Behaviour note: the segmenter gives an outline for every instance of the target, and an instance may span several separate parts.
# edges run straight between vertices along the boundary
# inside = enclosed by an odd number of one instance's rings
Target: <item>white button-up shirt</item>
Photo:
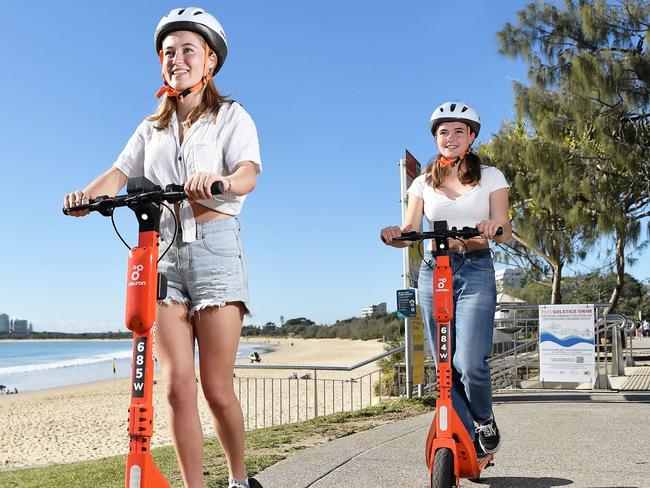
[[[235,102],[226,102],[220,108],[217,117],[203,115],[186,131],[182,145],[178,139],[178,122],[175,114],[171,117],[170,126],[160,131],[153,126],[158,123],[145,120],[140,124],[113,165],[129,178],[143,176],[163,188],[169,184],[183,185],[196,172],[212,172],[225,176],[232,174],[241,162],[252,161],[258,174],[262,169],[257,131],[252,119],[242,106]],[[226,214],[235,216],[239,213],[246,196],[226,195],[216,195],[208,200],[199,200],[197,203]],[[180,218],[184,243],[196,240],[196,225],[190,204],[185,199],[180,206]],[[161,234],[164,240],[172,239],[174,222],[168,212],[163,212],[161,219]]]

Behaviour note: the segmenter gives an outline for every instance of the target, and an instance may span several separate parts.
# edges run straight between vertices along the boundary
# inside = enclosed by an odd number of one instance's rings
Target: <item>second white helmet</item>
[[[201,35],[208,45],[217,55],[217,63],[213,72],[213,76],[220,70],[225,61],[227,55],[228,49],[225,33],[221,25],[216,18],[201,8],[193,7],[173,9],[161,19],[155,31],[154,38],[154,42],[157,54],[161,51],[164,38],[171,32],[183,30],[191,31]]]
[[[430,118],[429,123],[431,132],[435,136],[436,127],[441,123],[445,122],[456,121],[466,123],[474,133],[478,136],[481,126],[480,118],[478,112],[470,106],[464,102],[458,101],[453,102],[445,102],[434,110]]]

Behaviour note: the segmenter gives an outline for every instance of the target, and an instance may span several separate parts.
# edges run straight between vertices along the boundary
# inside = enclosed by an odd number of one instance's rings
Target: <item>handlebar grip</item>
[[[215,182],[211,185],[210,190],[212,195],[216,195],[223,194],[223,190],[221,182]],[[170,184],[165,187],[165,192],[184,192],[184,185]]]
[[[210,188],[212,195],[216,195],[223,194],[223,188],[221,182],[214,182]],[[184,185],[169,184],[165,188],[165,192],[184,192]]]
[[[401,236],[394,238],[393,240],[401,241],[405,241],[416,240],[420,237],[418,232],[411,231],[411,232],[402,233]]]
[[[75,206],[67,208],[63,207],[62,210],[64,215],[68,216],[72,213],[71,212],[87,210],[91,209],[93,207],[89,204],[82,204],[84,205]]]
[[[62,210],[65,215],[69,216],[70,212],[88,210],[92,210],[96,209],[95,204],[112,198],[106,195],[102,195],[92,199],[90,199],[88,203],[80,205],[67,208],[63,207]]]

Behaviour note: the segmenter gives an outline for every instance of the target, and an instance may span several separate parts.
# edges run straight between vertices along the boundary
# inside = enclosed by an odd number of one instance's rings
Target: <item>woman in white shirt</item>
[[[172,433],[185,487],[203,487],[203,434],[198,410],[194,358],[195,339],[198,344],[201,387],[212,412],[214,425],[228,462],[231,488],[260,487],[259,483],[246,475],[244,463],[244,428],[242,412],[233,387],[233,371],[244,314],[249,312],[248,286],[237,216],[247,194],[254,189],[261,165],[256,128],[251,118],[240,105],[220,95],[212,79],[222,66],[227,56],[227,41],[220,23],[210,14],[199,8],[173,9],[160,20],[154,36],[155,48],[160,57],[164,84],[157,94],[162,100],[156,113],[141,123],[112,167],[84,189],[65,195],[64,207],[76,206],[100,195],[116,195],[130,177],[143,176],[164,188],[168,184],[183,184],[189,199],[174,208],[181,224],[177,239],[172,243],[173,222],[163,211],[161,227],[162,251],[171,243],[169,251],[159,263],[159,270],[167,276],[168,296],[159,303],[156,330],[156,352],[166,385]],[[217,181],[224,190],[222,195],[211,195],[210,187]],[[88,212],[76,212],[76,217]]]
[[[491,350],[496,302],[496,289],[493,264],[488,241],[503,242],[509,239],[512,233],[508,213],[508,185],[502,173],[496,168],[483,165],[478,155],[471,151],[471,146],[480,130],[480,118],[475,110],[463,102],[446,102],[434,110],[430,120],[430,128],[436,142],[439,154],[408,189],[409,200],[404,224],[400,227],[392,226],[382,229],[381,238],[388,246],[403,247],[408,243],[392,240],[403,232],[419,229],[425,216],[431,227],[434,221],[447,221],[449,227],[477,227],[484,237],[463,241],[450,240],[449,247],[455,251],[468,251],[463,254],[452,254],[454,301],[454,346],[452,395],[454,406],[469,433],[476,441],[478,454],[496,452],[500,444],[500,435],[493,416],[490,371],[487,361]],[[418,281],[418,293],[426,334],[432,351],[436,351],[436,326],[433,316],[433,290],[432,263],[435,258],[429,249],[421,266]],[[503,235],[495,236],[499,227],[503,227]]]

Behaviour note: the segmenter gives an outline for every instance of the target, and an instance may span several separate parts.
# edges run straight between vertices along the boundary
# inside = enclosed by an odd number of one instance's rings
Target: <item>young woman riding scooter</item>
[[[167,390],[171,429],[182,476],[186,488],[203,488],[203,434],[198,410],[194,352],[196,340],[199,348],[200,384],[211,411],[216,433],[225,452],[230,475],[229,488],[260,487],[259,483],[246,475],[244,463],[244,427],[241,409],[233,387],[233,370],[244,314],[249,312],[248,284],[237,217],[247,194],[254,189],[261,165],[256,126],[241,105],[221,95],[212,80],[224,64],[228,49],[224,29],[212,15],[200,8],[177,8],[161,19],[154,33],[154,46],[161,63],[163,84],[157,95],[162,100],[156,113],[141,123],[112,167],[84,189],[65,195],[64,207],[75,207],[101,195],[115,196],[129,178],[143,176],[163,188],[170,184],[183,184],[189,199],[176,204],[174,210],[180,222],[178,237],[172,243],[174,222],[165,211],[161,217],[162,250],[172,246],[159,262],[159,270],[167,277],[167,298],[158,304],[156,331],[156,354]],[[210,189],[215,182],[220,184],[224,194],[213,195]],[[71,212],[81,217],[88,211]]]
[[[431,226],[433,221],[447,221],[450,228],[476,227],[484,237],[461,241],[450,239],[448,245],[451,251],[465,251],[452,254],[454,301],[453,338],[454,343],[452,400],[453,404],[468,432],[475,440],[478,453],[495,453],[500,447],[500,434],[492,410],[492,390],[488,360],[491,351],[496,303],[496,288],[493,263],[488,241],[505,242],[511,237],[512,231],[508,214],[508,185],[501,171],[494,167],[484,165],[479,157],[470,148],[480,131],[481,125],[478,112],[464,102],[446,102],[435,109],[430,119],[430,130],[436,142],[439,154],[413,182],[408,191],[408,207],[403,225],[386,227],[381,230],[381,240],[392,247],[406,247],[408,243],[393,240],[404,232],[419,230],[424,216]],[[436,326],[433,316],[432,264],[434,257],[430,248],[425,253],[418,280],[418,294],[426,335],[432,352],[436,351]],[[500,226],[504,229],[502,235],[496,235]]]

